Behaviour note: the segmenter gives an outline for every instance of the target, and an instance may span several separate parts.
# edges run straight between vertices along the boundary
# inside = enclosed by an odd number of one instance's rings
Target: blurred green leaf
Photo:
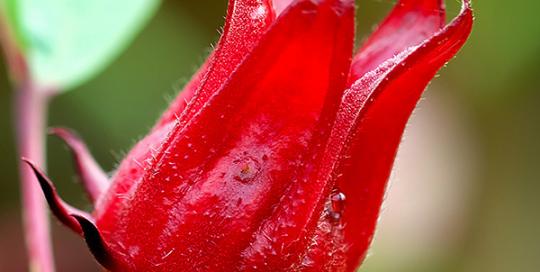
[[[27,60],[31,77],[38,85],[64,90],[72,89],[97,74],[123,50],[156,10],[160,0],[7,0],[0,0],[4,2],[5,13],[19,45],[22,49]]]

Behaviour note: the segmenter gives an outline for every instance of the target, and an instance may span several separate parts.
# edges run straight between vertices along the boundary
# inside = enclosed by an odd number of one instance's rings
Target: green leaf
[[[45,87],[67,90],[74,88],[94,76],[107,66],[130,42],[157,9],[160,0],[2,0],[4,13],[24,54],[29,67],[29,73],[35,84]]]

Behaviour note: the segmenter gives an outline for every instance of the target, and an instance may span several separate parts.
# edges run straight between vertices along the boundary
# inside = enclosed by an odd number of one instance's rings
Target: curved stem
[[[20,176],[22,195],[22,207],[24,230],[26,240],[29,263],[29,270],[32,272],[54,272],[54,262],[51,239],[48,213],[46,209],[45,202],[38,182],[30,167],[25,164],[20,163]],[[49,95],[31,84],[23,83],[20,88],[15,94],[15,119],[18,149],[20,156],[28,158],[32,160],[42,167],[45,165],[45,144],[44,140],[47,111],[47,107]]]

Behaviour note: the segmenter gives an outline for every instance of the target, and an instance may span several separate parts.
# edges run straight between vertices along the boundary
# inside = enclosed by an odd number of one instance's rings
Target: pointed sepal
[[[82,182],[84,188],[90,200],[95,203],[100,196],[106,191],[109,185],[109,179],[106,173],[100,167],[91,154],[82,140],[69,130],[64,128],[50,128],[50,133],[58,137],[64,141],[72,153],[76,169]]]
[[[78,214],[71,214],[72,218],[77,221],[80,226],[82,230],[83,236],[89,249],[96,260],[100,264],[107,269],[113,271],[118,271],[114,269],[118,266],[118,261],[104,240],[100,232],[95,224],[92,220],[85,216]]]
[[[74,214],[81,216],[91,217],[90,215],[83,211],[77,209],[64,202],[59,196],[55,187],[51,180],[31,161],[25,158],[21,159],[31,168],[35,175],[39,183],[48,204],[52,213],[59,221],[72,230],[77,233],[82,235],[82,231],[81,227],[77,221],[71,216]]]

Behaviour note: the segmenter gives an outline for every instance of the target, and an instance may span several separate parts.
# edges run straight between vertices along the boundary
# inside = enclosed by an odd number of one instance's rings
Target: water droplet
[[[344,209],[346,199],[345,194],[341,192],[338,190],[334,190],[331,196],[330,197],[330,201],[329,206],[327,209],[327,215],[329,219],[333,222],[340,222],[342,218],[342,214]]]
[[[343,211],[346,199],[346,197],[344,193],[337,191],[336,191],[332,194],[331,199],[331,203],[332,209],[334,212],[338,212],[340,213]]]

